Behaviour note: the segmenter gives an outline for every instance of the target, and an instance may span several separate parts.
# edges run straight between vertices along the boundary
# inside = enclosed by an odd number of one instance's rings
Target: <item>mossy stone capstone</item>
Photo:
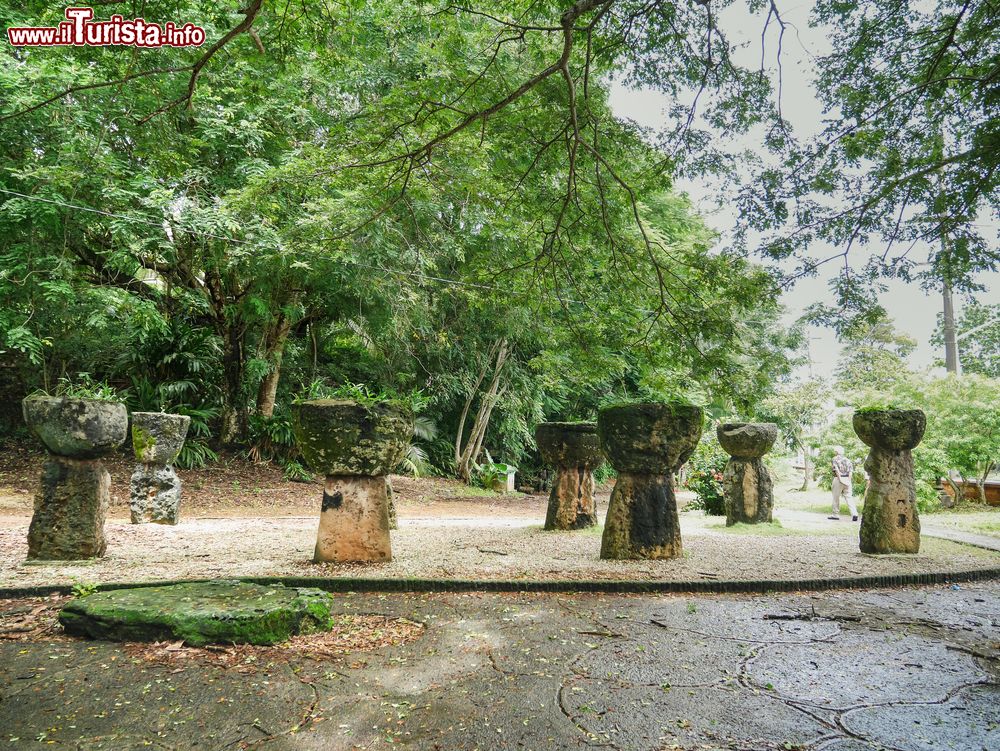
[[[119,402],[65,397],[31,396],[22,400],[22,409],[25,422],[52,454],[77,459],[93,459],[109,454],[122,444],[126,438],[128,419],[126,407]]]
[[[866,445],[893,451],[911,450],[919,444],[926,428],[926,415],[922,410],[882,409],[864,409],[855,412],[852,421],[855,432]]]
[[[542,458],[546,463],[559,467],[584,466],[595,467],[604,462],[596,423],[545,422],[538,425],[535,432],[536,443]]]
[[[304,457],[314,471],[327,475],[344,475],[377,476],[388,474],[403,460],[413,434],[413,416],[409,406],[396,402],[385,402],[366,404],[350,400],[321,399],[308,401],[293,405],[293,427],[296,439]]]
[[[601,409],[598,416],[598,430],[602,448],[611,465],[619,472],[660,475],[675,471],[690,457],[701,435],[703,423],[703,411],[701,407],[682,403],[648,402],[614,405]]]
[[[332,595],[319,590],[271,585],[267,586],[235,581],[213,581],[113,590],[71,600],[60,613],[59,620],[68,633],[92,638],[121,641],[145,641],[182,640],[193,646],[215,643],[241,643],[268,645],[279,643],[297,634],[328,630],[334,625],[331,613]]]
[[[132,417],[132,442],[136,459],[142,463],[164,465],[172,464],[183,447],[190,423],[190,416],[157,412],[133,412]]]
[[[717,426],[717,437],[723,449],[733,457],[741,459],[751,459],[761,457],[771,449],[777,438],[777,425],[773,423],[726,423]]]

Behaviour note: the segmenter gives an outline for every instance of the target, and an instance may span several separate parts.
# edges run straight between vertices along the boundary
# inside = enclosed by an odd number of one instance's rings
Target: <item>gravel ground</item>
[[[792,529],[770,528],[763,534],[745,529],[731,532],[698,514],[683,515],[685,557],[670,561],[600,561],[600,530],[546,533],[528,519],[456,520],[446,526],[433,518],[404,518],[393,536],[393,562],[373,565],[311,564],[317,521],[316,517],[193,519],[174,527],[108,522],[109,551],[105,559],[82,565],[25,563],[27,520],[0,529],[0,587],[52,584],[275,575],[308,576],[408,577],[528,580],[628,579],[647,581],[774,579],[800,579],[990,568],[1000,565],[1000,554],[925,537],[919,556],[867,556],[858,552],[854,526],[843,525],[826,534],[804,533]]]
[[[858,552],[856,523],[826,521],[826,514],[804,510],[804,505],[821,503],[826,493],[800,494],[781,489],[776,495],[776,516],[784,525],[725,528],[723,519],[696,512],[681,513],[686,557],[674,561],[600,561],[600,529],[565,533],[542,532],[546,496],[486,494],[445,479],[393,477],[402,529],[393,533],[393,562],[375,565],[314,565],[311,560],[318,521],[319,485],[284,482],[277,469],[232,458],[209,469],[182,473],[185,484],[182,523],[176,527],[127,524],[127,485],[131,464],[118,457],[109,464],[114,482],[107,526],[109,545],[107,558],[89,564],[25,564],[27,530],[40,457],[36,451],[0,451],[0,587],[55,584],[270,575],[451,578],[521,580],[629,579],[650,581],[831,578],[845,576],[953,571],[1000,566],[1000,554],[925,536],[919,556],[869,557]],[[604,516],[610,488],[604,486],[597,494],[599,514]],[[679,492],[681,508],[691,499],[691,493]]]

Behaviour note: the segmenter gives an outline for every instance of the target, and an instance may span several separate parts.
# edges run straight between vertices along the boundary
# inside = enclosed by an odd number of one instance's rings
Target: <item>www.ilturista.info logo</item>
[[[67,20],[54,27],[12,27],[7,29],[8,40],[12,46],[97,46],[176,47],[201,46],[205,40],[204,28],[188,23],[179,26],[170,21],[162,25],[148,22],[141,18],[126,20],[122,15],[112,15],[108,21],[92,21],[94,14],[93,9],[88,7],[71,7],[64,10]]]

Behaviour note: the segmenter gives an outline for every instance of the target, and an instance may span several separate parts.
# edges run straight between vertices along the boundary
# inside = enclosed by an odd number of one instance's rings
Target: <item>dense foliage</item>
[[[961,368],[964,372],[973,373],[994,378],[1000,378],[1000,304],[982,304],[973,299],[963,309],[956,326],[960,353]],[[937,347],[943,345],[943,324],[939,317],[938,326],[931,340]]]
[[[517,463],[532,446],[532,427],[543,418],[591,418],[606,397],[676,393],[730,405],[747,405],[769,389],[769,374],[787,372],[796,335],[780,328],[774,277],[740,256],[713,250],[714,238],[661,172],[647,170],[660,158],[633,127],[610,119],[602,80],[587,86],[588,108],[608,124],[604,156],[578,154],[576,164],[594,171],[563,201],[565,150],[538,150],[538,138],[566,99],[559,86],[538,87],[531,105],[496,114],[487,127],[462,131],[412,160],[394,158],[402,143],[419,143],[455,113],[458,103],[411,117],[414,100],[447,101],[456,81],[474,77],[497,31],[493,20],[473,14],[434,13],[424,3],[355,3],[338,9],[307,2],[293,15],[252,3],[242,11],[256,33],[233,35],[207,58],[210,50],[7,49],[0,59],[0,151],[7,167],[0,175],[0,330],[7,363],[17,373],[9,397],[86,373],[115,385],[134,408],[180,411],[194,418],[188,463],[211,458],[217,445],[243,445],[254,458],[281,460],[293,476],[302,472],[291,443],[288,405],[317,382],[323,389],[357,383],[375,394],[421,394],[423,427],[410,464],[470,477],[483,455]],[[225,39],[240,16],[211,2],[165,0],[142,5],[145,18],[197,18],[212,39]],[[490,82],[526,76],[554,45],[533,37],[501,48],[487,74]],[[60,11],[42,2],[0,5],[0,26],[57,22]],[[476,85],[461,108],[489,100],[493,91]]]
[[[851,423],[852,411],[869,406],[887,406],[922,409],[927,417],[927,428],[922,442],[913,452],[919,497],[924,508],[936,506],[942,482],[950,486],[954,498],[963,499],[966,485],[974,487],[980,500],[986,500],[983,484],[1000,463],[1000,379],[971,373],[941,377],[914,372],[906,360],[913,343],[896,333],[890,321],[883,319],[853,337],[850,342],[871,351],[862,364],[848,347],[842,355],[837,372],[852,374],[849,380],[842,379],[838,382],[836,413],[833,420],[818,432],[816,442],[820,448],[818,477],[825,486],[829,485],[830,462],[834,446],[843,446],[855,465],[855,479],[863,479],[862,462],[868,451],[854,433]],[[989,347],[989,327],[981,327],[968,340],[970,344]],[[973,321],[981,318],[980,306],[970,306]],[[879,367],[867,367],[869,362]]]
[[[686,466],[685,486],[695,494],[695,500],[690,504],[691,508],[703,509],[707,515],[725,515],[723,484],[723,473],[730,456],[719,445],[713,434],[702,438]]]
[[[959,288],[996,259],[969,219],[997,200],[995,82],[997,31],[983,8],[942,3],[890,17],[873,2],[817,3],[815,22],[832,27],[833,51],[820,68],[817,89],[834,116],[819,143],[798,143],[784,121],[777,71],[740,66],[717,4],[599,0],[541,4],[519,0],[463,6],[417,0],[382,2],[129,0],[99,4],[100,13],[199,23],[209,39],[201,49],[4,48],[0,56],[0,354],[8,399],[85,374],[114,385],[133,407],[191,414],[193,437],[184,462],[208,460],[221,444],[282,461],[293,476],[302,472],[291,444],[288,405],[302,393],[354,384],[376,395],[419,395],[422,426],[410,463],[471,479],[484,456],[519,464],[532,447],[532,428],[541,419],[590,419],[606,399],[679,395],[706,404],[713,414],[772,412],[795,446],[804,448],[818,387],[773,400],[774,384],[789,372],[799,335],[779,325],[781,272],[757,263],[796,261],[804,274],[816,268],[808,244],[822,238],[844,250],[879,236],[890,244],[868,275],[912,273],[908,260],[889,251],[894,243],[936,233],[946,238],[929,271]],[[677,176],[747,178],[740,196],[742,246],[725,250],[673,185]],[[614,116],[608,94],[611,77],[662,91],[672,102],[663,132],[654,135]],[[42,0],[0,0],[0,26],[55,24],[64,9]],[[748,2],[771,45],[786,29],[777,4]],[[843,310],[875,309],[876,286],[839,285]],[[730,151],[735,135],[765,132],[760,149],[751,154]],[[865,200],[844,214],[829,210],[829,196]]]

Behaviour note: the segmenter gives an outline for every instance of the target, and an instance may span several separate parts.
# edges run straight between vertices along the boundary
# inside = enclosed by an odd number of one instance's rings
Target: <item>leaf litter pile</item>
[[[191,659],[205,662],[221,668],[233,668],[242,673],[255,672],[258,662],[305,657],[320,660],[336,659],[402,645],[421,637],[425,628],[423,624],[404,618],[373,614],[343,614],[336,616],[332,630],[311,634],[294,636],[286,642],[271,647],[240,644],[192,647],[181,642],[129,642],[121,644],[123,649],[130,656],[158,664],[180,664]],[[78,638],[66,635],[57,619],[60,609],[70,598],[63,595],[0,600],[0,642],[73,641]]]
[[[0,600],[0,641],[71,640],[64,633],[57,619],[59,611],[69,597],[62,595],[52,595],[45,597],[34,597],[6,600]]]

